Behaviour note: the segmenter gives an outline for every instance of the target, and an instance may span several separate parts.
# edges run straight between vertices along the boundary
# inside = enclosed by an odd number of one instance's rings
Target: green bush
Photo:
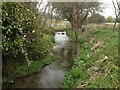
[[[41,29],[42,26],[39,24],[43,23],[41,22],[42,18],[40,18],[40,14],[39,14],[37,9],[36,6],[37,3],[35,2],[3,2],[2,5],[2,48],[3,54],[2,52],[3,60],[3,76],[8,77],[13,77],[11,78],[17,77],[17,74],[15,73],[16,69],[17,69],[23,65],[24,69],[24,70],[19,69],[18,71],[21,72],[19,75],[24,74],[28,74],[30,71],[31,69],[31,73],[37,70],[37,68],[41,68],[34,65],[38,65],[34,62],[30,67],[29,65],[29,70],[24,68],[26,68],[28,67],[26,63],[28,58],[30,62],[31,61],[35,61],[37,60],[41,62],[42,65],[42,60],[45,59],[51,49],[52,46],[54,42],[53,38],[51,34],[50,35],[44,34],[42,30]],[[47,61],[46,62],[47,64]]]

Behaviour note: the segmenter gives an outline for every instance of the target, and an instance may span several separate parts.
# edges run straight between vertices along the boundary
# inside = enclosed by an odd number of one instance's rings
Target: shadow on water
[[[17,79],[14,83],[9,86],[11,89],[11,87],[14,88],[61,88],[63,84],[64,80],[64,77],[68,70],[72,67],[74,59],[79,54],[80,48],[79,50],[79,45],[75,43],[73,43],[68,40],[69,41],[61,41],[61,43],[56,43],[56,44],[53,48],[52,53],[51,51],[51,55],[55,55],[59,56],[59,59],[53,62],[49,65],[42,69],[40,73],[36,73],[25,77],[23,78]]]

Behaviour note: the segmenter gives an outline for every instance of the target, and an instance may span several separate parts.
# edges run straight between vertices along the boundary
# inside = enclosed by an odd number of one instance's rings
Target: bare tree
[[[41,21],[40,20],[41,24],[40,22],[39,25],[42,31],[44,29],[46,24],[48,20],[49,18],[50,20],[51,9],[52,9],[49,2],[46,2],[46,3],[42,0],[37,4],[37,7],[39,11],[39,17]]]
[[[115,15],[116,17],[113,29],[114,32],[115,28],[115,27],[117,23],[118,18],[120,18],[120,0],[113,0],[115,1],[112,0],[113,5],[115,10]]]
[[[100,5],[100,3],[96,2],[78,2],[80,3],[76,2],[68,2],[66,3],[52,3],[52,5],[54,9],[54,13],[56,13],[56,15],[61,14],[59,15],[62,19],[63,18],[67,19],[70,23],[73,30],[75,32],[76,40],[77,41],[79,40],[79,36],[78,38],[79,34],[78,36],[80,30],[81,30],[82,27],[84,22],[90,13],[94,13],[98,11],[99,10],[101,10]]]

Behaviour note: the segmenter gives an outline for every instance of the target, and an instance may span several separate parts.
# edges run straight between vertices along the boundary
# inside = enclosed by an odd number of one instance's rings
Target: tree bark
[[[115,29],[117,22],[117,18],[116,19],[113,27],[113,31],[114,33]]]
[[[78,29],[76,25],[74,24],[76,23],[70,22],[72,27],[72,29],[75,33],[75,42],[78,42],[79,41],[78,36],[78,32],[77,31]]]
[[[76,38],[75,42],[78,42],[79,41],[78,36],[77,30],[75,30],[75,34]]]

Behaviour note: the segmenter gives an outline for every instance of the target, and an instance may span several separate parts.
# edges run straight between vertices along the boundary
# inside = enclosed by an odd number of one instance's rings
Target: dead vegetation
[[[90,46],[91,46],[89,51],[87,55],[87,58],[91,58],[95,59],[91,62],[94,63],[89,67],[87,69],[87,73],[89,74],[89,78],[87,80],[83,80],[78,84],[77,88],[84,88],[88,87],[86,88],[93,87],[112,87],[117,88],[119,85],[119,83],[117,79],[118,77],[117,72],[118,74],[118,67],[115,63],[115,62],[117,58],[115,58],[117,55],[117,53],[116,54],[115,56],[114,52],[117,52],[116,50],[114,47],[115,44],[114,41],[113,42],[111,38],[110,40],[110,36],[109,37],[105,38],[101,36],[98,39],[97,35],[93,35],[95,36],[92,36],[89,42]],[[96,33],[99,35],[100,35],[100,33]],[[115,35],[113,34],[111,34],[113,36]],[[110,35],[110,32],[109,31],[109,35]],[[111,49],[112,48],[114,49]],[[114,58],[114,61],[113,59]],[[89,59],[88,60],[89,62]]]
[[[92,46],[90,50],[93,52],[99,51],[100,48],[104,48],[105,42],[102,40],[97,40],[95,36],[90,40],[91,47]]]

